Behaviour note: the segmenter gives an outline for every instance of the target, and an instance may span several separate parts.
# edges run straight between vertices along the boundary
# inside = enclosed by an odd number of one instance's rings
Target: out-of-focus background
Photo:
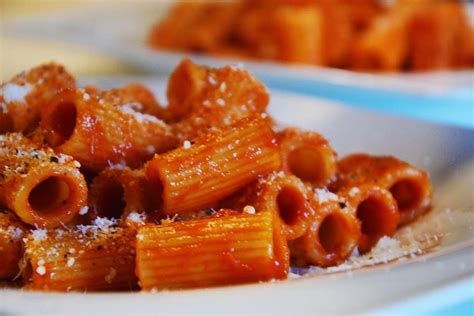
[[[8,35],[2,30],[5,23],[17,18],[23,18],[43,13],[60,12],[65,9],[79,11],[91,6],[123,3],[132,1],[102,0],[0,0],[0,80],[4,81],[24,70],[48,61],[57,61],[62,63],[75,75],[99,75],[136,74],[141,72],[137,68],[130,66],[111,56],[81,45],[73,45],[43,38],[20,38]],[[136,4],[146,2],[142,0],[136,0]]]

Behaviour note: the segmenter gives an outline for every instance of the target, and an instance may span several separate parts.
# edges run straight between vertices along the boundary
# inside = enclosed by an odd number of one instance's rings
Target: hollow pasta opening
[[[417,179],[404,179],[395,183],[390,189],[390,191],[397,202],[398,207],[400,212],[403,212],[411,210],[417,207],[421,200],[423,195],[423,188]]]
[[[318,183],[327,179],[328,177],[328,172],[326,164],[326,156],[324,152],[320,149],[313,147],[303,146],[297,148],[289,153],[288,159],[288,163],[290,171],[296,176],[302,180],[314,183]]]
[[[325,217],[320,226],[318,233],[319,242],[326,252],[332,254],[337,254],[346,249],[350,245],[351,241],[351,235],[349,232],[349,226],[346,220],[342,214],[337,213],[333,213]]]
[[[111,181],[103,186],[100,193],[96,206],[97,216],[101,217],[114,218],[119,219],[124,211],[126,206],[125,197],[123,186],[119,183]]]
[[[59,177],[55,176],[51,176],[42,181],[33,188],[29,194],[28,201],[30,206],[35,212],[40,213],[54,213],[58,207],[65,205],[68,201],[70,194],[70,189],[68,185],[64,180]]]
[[[394,228],[392,211],[390,207],[384,199],[380,196],[372,195],[363,201],[358,205],[356,214],[361,223],[361,230],[364,235],[371,236],[382,236],[387,234],[391,234],[392,226]]]
[[[63,102],[56,105],[51,115],[50,120],[50,128],[54,134],[54,139],[51,141],[50,139],[50,145],[55,146],[59,146],[67,141],[72,135],[74,131],[76,125],[77,115],[77,110],[75,104],[72,102]]]
[[[296,224],[302,215],[304,211],[306,201],[304,196],[298,189],[291,186],[284,186],[278,194],[277,199],[278,210],[281,218],[288,225],[292,225]]]

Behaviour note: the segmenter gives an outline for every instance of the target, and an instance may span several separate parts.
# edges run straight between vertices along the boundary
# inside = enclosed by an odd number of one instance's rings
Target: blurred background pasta
[[[294,63],[300,63],[367,71],[414,71],[472,67],[474,60],[474,31],[470,25],[462,2],[448,0],[444,1],[424,0],[385,2],[374,0],[257,0],[251,1],[241,0],[221,2],[183,2],[173,7],[164,20],[157,23],[150,32],[148,39],[150,45],[157,49],[177,50],[235,57],[245,59],[260,59]]]

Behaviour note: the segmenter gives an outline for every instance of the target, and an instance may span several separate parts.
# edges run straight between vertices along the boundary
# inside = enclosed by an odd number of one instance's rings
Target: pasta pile
[[[168,107],[162,107],[147,88],[137,83],[105,91],[93,86],[79,87],[62,66],[51,64],[37,67],[2,84],[0,88],[0,111],[3,120],[0,140],[0,280],[21,279],[27,289],[58,291],[162,290],[245,283],[287,278],[291,266],[331,266],[340,264],[355,252],[366,253],[384,236],[392,236],[399,225],[404,225],[430,210],[433,190],[427,173],[393,157],[355,154],[340,159],[327,140],[319,133],[277,126],[266,112],[269,96],[264,86],[242,69],[231,66],[215,69],[197,65],[185,58],[170,76],[167,92]]]
[[[378,0],[236,0],[228,1],[181,2],[172,8],[165,19],[153,26],[148,35],[148,44],[154,49],[167,49],[236,57],[240,58],[274,60],[286,62],[310,64],[366,71],[419,71],[449,68],[471,68],[474,64],[474,30],[470,25],[462,1],[442,0],[399,0],[392,4]]]

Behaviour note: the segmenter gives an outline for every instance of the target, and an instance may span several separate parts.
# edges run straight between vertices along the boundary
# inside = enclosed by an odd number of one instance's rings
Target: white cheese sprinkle
[[[67,266],[69,267],[73,266],[75,262],[75,258],[71,257],[69,258],[68,258],[67,262]]]
[[[338,199],[339,199],[337,195],[329,191],[325,188],[323,189],[315,189],[314,192],[317,196],[318,200],[320,203],[324,203],[328,201],[338,201]]]
[[[42,276],[46,274],[46,268],[43,266],[38,266],[36,269],[37,274],[41,275]]]
[[[1,87],[0,90],[0,95],[2,95],[5,101],[5,102],[9,103],[12,102],[16,102],[25,103],[25,98],[32,90],[33,86],[27,83],[24,85],[19,85],[12,83],[7,83]]]
[[[211,76],[208,76],[208,82],[212,85],[216,85],[217,83],[215,79]]]
[[[221,106],[224,106],[225,105],[225,101],[221,98],[218,98],[216,101],[217,104]]]
[[[249,214],[256,214],[256,209],[253,207],[255,206],[247,205],[243,208],[243,212]]]
[[[34,241],[41,241],[46,239],[47,237],[47,230],[45,229],[37,229],[32,231],[32,236]]]
[[[349,196],[353,197],[357,195],[360,191],[361,190],[357,187],[352,187],[350,191],[348,192]]]
[[[131,221],[137,223],[144,223],[145,217],[146,216],[142,213],[132,212],[126,217]]]
[[[86,101],[90,100],[90,95],[88,93],[84,93],[83,96],[83,100]]]
[[[79,215],[84,215],[88,213],[88,206],[85,206],[81,208],[79,212]]]
[[[224,82],[222,82],[219,88],[222,93],[225,93],[227,86],[226,88],[226,83]]]
[[[152,122],[160,124],[165,124],[160,120],[156,117],[151,115],[138,112],[133,108],[137,105],[133,104],[128,104],[118,107],[122,113],[127,114],[131,116],[137,121],[141,123],[146,122],[144,121],[151,122]]]
[[[187,149],[191,148],[191,142],[189,140],[185,140],[183,143],[183,148]]]

